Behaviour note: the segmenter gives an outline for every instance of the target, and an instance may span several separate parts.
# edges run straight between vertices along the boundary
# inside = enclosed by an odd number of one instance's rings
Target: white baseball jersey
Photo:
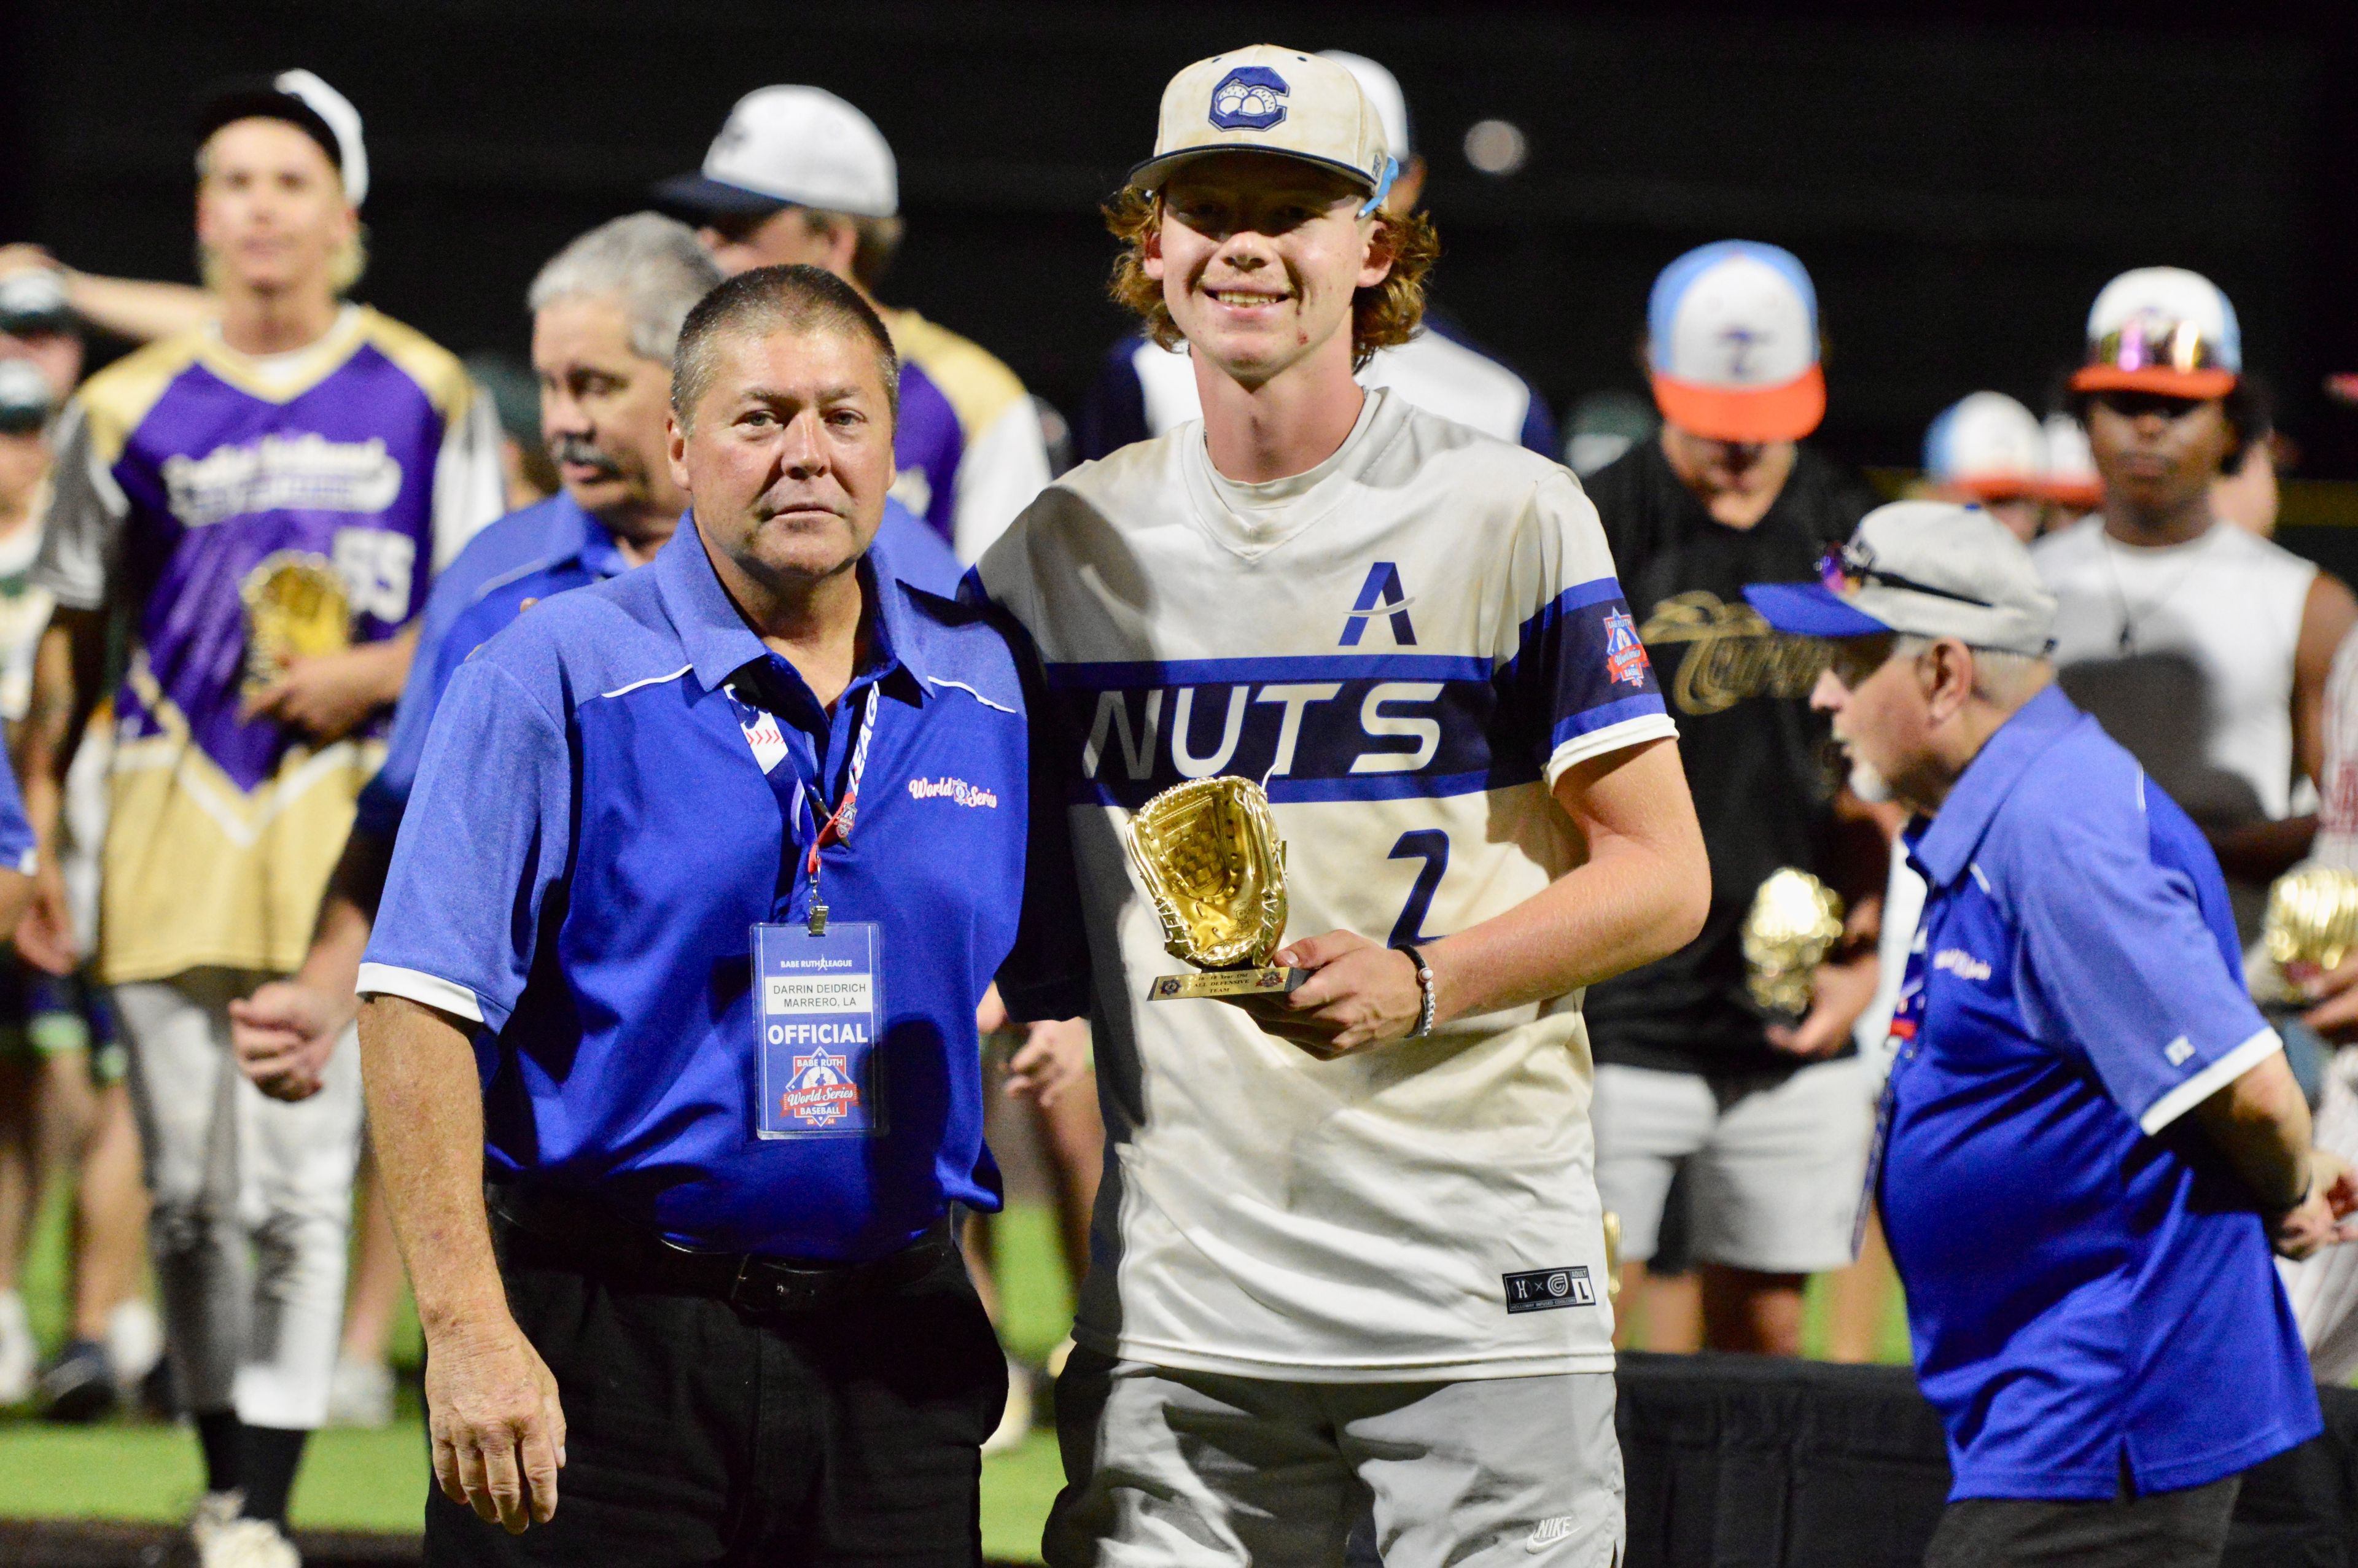
[[[1075,734],[1073,823],[1095,975],[1099,1073],[1112,1148],[1076,1338],[1101,1352],[1173,1368],[1299,1381],[1438,1380],[1611,1368],[1610,1320],[1588,1114],[1593,1072],[1576,995],[1444,1024],[1433,1035],[1321,1063],[1218,1000],[1144,1001],[1152,979],[1179,970],[1123,849],[1129,813],[1178,781],[1222,773],[1264,780],[1285,847],[1291,938],[1347,928],[1382,942],[1434,938],[1511,910],[1576,864],[1576,839],[1550,787],[1575,762],[1674,732],[1627,611],[1595,514],[1569,470],[1376,392],[1339,452],[1306,475],[1253,487],[1219,478],[1195,422],[1076,470],[1044,492],[979,564],[981,589],[1030,629]]]
[[[2061,667],[2130,655],[2181,654],[2200,671],[2208,703],[2202,748],[2211,768],[2247,782],[2264,816],[2275,820],[2289,814],[2296,765],[2291,714],[2295,658],[2307,598],[2318,568],[2272,542],[2223,521],[2184,545],[2147,548],[2124,545],[2105,535],[2102,516],[2093,516],[2040,540],[2032,553],[2045,584],[2057,597],[2054,661]],[[2200,809],[2206,802],[2181,797],[2180,803]]]

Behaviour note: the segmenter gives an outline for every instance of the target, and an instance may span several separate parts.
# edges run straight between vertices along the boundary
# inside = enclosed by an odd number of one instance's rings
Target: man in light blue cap
[[[2310,1146],[2309,1113],[2275,1035],[2249,1000],[2218,864],[2194,825],[2056,685],[2048,654],[2055,604],[2023,546],[1986,514],[1947,503],[1910,501],[1877,509],[1824,563],[1822,583],[1753,585],[1745,597],[1780,633],[1830,640],[1833,657],[1812,697],[1849,756],[1855,793],[1895,799],[1916,813],[1903,841],[1930,890],[1903,980],[1867,1184],[1905,1287],[1920,1381],[1946,1423],[1954,1485],[1926,1562],[1936,1568],[1986,1564],[2217,1564],[2243,1471],[2321,1430],[2309,1368],[2268,1251],[2297,1258],[2344,1238],[2358,1189],[2342,1162]]]

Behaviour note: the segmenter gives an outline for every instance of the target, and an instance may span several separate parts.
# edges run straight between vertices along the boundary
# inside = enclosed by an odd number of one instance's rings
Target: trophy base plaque
[[[1308,971],[1296,968],[1258,968],[1159,977],[1151,982],[1147,1000],[1153,1001],[1191,999],[1287,994],[1298,987],[1308,978]]]

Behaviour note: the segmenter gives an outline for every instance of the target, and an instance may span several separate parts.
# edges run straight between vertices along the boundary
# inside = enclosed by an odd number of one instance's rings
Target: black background
[[[831,5],[441,0],[140,5],[123,0],[12,0],[0,53],[0,238],[38,238],[77,266],[136,275],[190,277],[189,104],[217,75],[308,65],[348,92],[366,118],[376,185],[366,209],[374,262],[358,294],[458,349],[525,347],[524,286],[546,256],[589,224],[639,205],[648,181],[693,166],[739,94],[770,81],[816,81],[865,107],[898,151],[910,243],[884,293],[981,341],[1069,411],[1124,321],[1101,291],[1111,251],[1092,209],[1150,144],[1160,84],[1186,60],[1252,39],[1359,49],[1389,63],[1407,88],[1446,251],[1435,294],[1473,332],[1563,405],[1588,389],[1639,385],[1633,346],[1654,272],[1690,244],[1736,234],[1790,245],[1819,281],[1833,395],[1824,442],[1855,462],[1912,463],[1928,418],[1965,390],[1992,385],[2040,406],[2103,280],[2127,265],[2169,262],[2209,272],[2240,307],[2250,363],[2271,376],[2310,476],[2358,477],[2358,415],[2323,399],[2323,374],[2357,366],[2358,5],[2025,5],[1915,11],[1891,5],[1378,4],[1171,7],[903,3]],[[1495,114],[1527,132],[1531,161],[1506,179],[1476,173],[1458,150],[1468,124]]]

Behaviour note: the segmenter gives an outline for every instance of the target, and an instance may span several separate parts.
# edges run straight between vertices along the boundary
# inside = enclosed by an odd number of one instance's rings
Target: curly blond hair
[[[1379,219],[1390,231],[1393,252],[1390,272],[1379,284],[1356,290],[1352,305],[1353,370],[1363,369],[1378,350],[1405,344],[1419,327],[1425,310],[1424,283],[1440,253],[1439,240],[1433,225],[1422,211],[1403,215],[1385,212]],[[1177,348],[1184,340],[1167,306],[1162,283],[1145,274],[1146,238],[1156,230],[1163,212],[1160,194],[1130,186],[1120,190],[1102,209],[1109,231],[1124,245],[1109,282],[1111,297],[1141,318],[1151,339],[1166,350]]]

